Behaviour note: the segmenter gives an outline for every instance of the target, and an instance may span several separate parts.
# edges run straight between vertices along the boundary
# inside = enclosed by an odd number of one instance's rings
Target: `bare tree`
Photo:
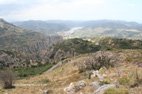
[[[15,80],[15,76],[16,77],[14,73],[10,70],[4,70],[0,71],[0,80],[3,87],[3,88],[8,89],[15,87],[13,85],[13,84]]]

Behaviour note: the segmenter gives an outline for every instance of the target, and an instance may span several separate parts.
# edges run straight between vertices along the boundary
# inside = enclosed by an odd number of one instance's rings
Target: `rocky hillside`
[[[11,90],[0,90],[4,93],[6,92],[10,94],[18,94],[24,91],[28,94],[141,94],[142,92],[142,83],[141,85],[142,74],[141,76],[142,69],[138,64],[137,62],[142,62],[140,58],[142,55],[142,51],[140,50],[119,50],[117,51],[107,51],[103,52],[105,56],[108,57],[112,57],[116,59],[117,59],[117,64],[119,65],[112,67],[108,67],[110,68],[103,67],[97,70],[86,70],[83,72],[79,72],[79,67],[76,65],[80,64],[84,66],[85,62],[91,62],[87,64],[90,65],[93,61],[89,59],[92,57],[98,57],[102,52],[99,51],[99,52],[91,54],[82,55],[72,58],[70,58],[66,60],[55,68],[42,74],[37,76],[24,79],[23,79],[16,81],[16,88],[15,88]],[[132,61],[129,61],[128,58],[131,58]],[[116,62],[113,62],[113,64],[116,64]]]
[[[29,31],[24,29],[22,29],[3,20],[1,18],[0,23],[0,59],[1,65],[13,67],[24,66],[24,67],[33,65],[37,65],[38,63],[44,61],[42,62],[47,63],[49,61],[47,55],[47,54],[49,51],[49,47],[58,42],[62,41],[62,38],[58,36],[46,36],[40,33],[36,32]]]

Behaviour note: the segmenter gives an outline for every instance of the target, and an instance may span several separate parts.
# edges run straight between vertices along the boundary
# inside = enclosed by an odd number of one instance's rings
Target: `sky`
[[[33,20],[97,20],[106,19],[117,20],[134,21],[142,23],[142,0],[0,0],[0,18],[2,18],[9,21],[14,21]]]

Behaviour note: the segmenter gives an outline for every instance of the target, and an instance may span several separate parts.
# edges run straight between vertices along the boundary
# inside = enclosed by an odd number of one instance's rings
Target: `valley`
[[[91,21],[36,21],[14,22],[13,21],[14,25],[0,18],[0,77],[1,83],[0,90],[0,94],[141,94],[142,92],[142,39],[142,25],[134,22],[116,21],[107,20]],[[8,80],[4,80],[3,78],[8,78]],[[12,84],[11,88],[9,86]]]

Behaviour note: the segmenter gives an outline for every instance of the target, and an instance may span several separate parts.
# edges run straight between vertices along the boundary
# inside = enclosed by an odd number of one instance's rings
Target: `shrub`
[[[3,88],[8,89],[15,87],[13,85],[13,84],[15,80],[15,76],[16,77],[14,73],[12,71],[8,70],[4,70],[0,72],[0,77],[1,83],[3,86]]]
[[[98,70],[103,67],[107,68],[112,67],[113,67],[118,64],[115,62],[117,61],[117,57],[114,55],[108,55],[111,53],[109,53],[100,51],[98,52],[94,55],[84,59],[85,60],[81,61],[82,62],[77,64],[79,65],[77,65],[80,72],[83,72],[87,70]]]
[[[39,82],[45,84],[49,82],[51,80],[47,79],[43,79]]]
[[[130,79],[126,76],[122,77],[118,79],[119,84],[124,85],[129,85],[130,81]]]
[[[44,72],[53,66],[51,65],[53,64],[48,64],[44,65],[35,67],[31,67],[21,68],[14,69],[14,70],[17,74],[17,76],[21,77],[25,77],[32,76],[43,73]]]
[[[110,82],[110,79],[107,78],[102,81],[100,81],[100,85],[109,84],[110,84],[111,80]]]
[[[105,94],[129,94],[128,90],[124,88],[109,88],[111,89],[107,89],[104,93]]]
[[[142,85],[142,78],[141,71],[139,71],[136,69],[137,70],[133,73],[133,77],[131,77],[131,80],[133,78],[133,83],[131,83],[130,87],[133,87],[131,88],[136,87],[138,87],[136,86]]]

